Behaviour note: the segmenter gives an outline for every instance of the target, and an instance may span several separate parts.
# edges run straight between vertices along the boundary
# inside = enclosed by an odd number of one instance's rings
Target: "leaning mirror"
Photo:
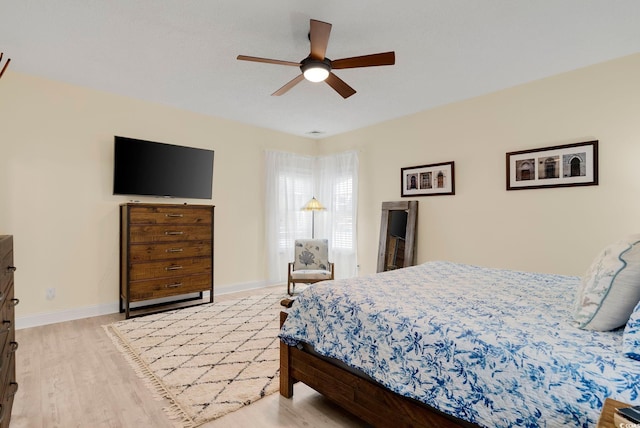
[[[377,272],[391,270],[414,265],[415,264],[416,242],[416,229],[418,201],[399,201],[395,202],[382,202],[382,208],[380,234],[377,268]]]

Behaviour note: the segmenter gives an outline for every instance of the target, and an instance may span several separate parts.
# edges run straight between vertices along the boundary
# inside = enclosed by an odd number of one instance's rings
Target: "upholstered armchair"
[[[334,279],[334,264],[328,261],[328,239],[302,239],[295,241],[295,255],[294,262],[288,263],[288,278],[287,291],[290,296],[294,293],[296,283],[302,283],[309,284],[321,281]]]

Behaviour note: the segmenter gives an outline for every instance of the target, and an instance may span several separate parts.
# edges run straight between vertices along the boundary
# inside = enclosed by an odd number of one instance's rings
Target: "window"
[[[334,191],[334,204],[335,208],[334,217],[334,226],[332,229],[332,235],[333,247],[348,250],[352,250],[354,245],[353,237],[355,228],[355,224],[352,213],[353,199],[353,178],[344,176],[336,180]]]
[[[356,152],[350,152],[320,157],[313,157],[281,152],[266,152],[266,213],[267,251],[269,259],[269,278],[273,281],[286,280],[286,265],[293,259],[293,247],[295,239],[311,238],[312,216],[315,216],[315,237],[325,237],[329,239],[330,260],[335,263],[336,277],[347,277],[356,275],[356,245],[357,169],[358,165]],[[325,206],[326,210],[313,213],[300,211],[302,207],[314,196]]]

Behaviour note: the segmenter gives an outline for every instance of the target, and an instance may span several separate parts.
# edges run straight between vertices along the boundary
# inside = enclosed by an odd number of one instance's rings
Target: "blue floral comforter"
[[[429,262],[422,265],[363,277],[317,283],[299,294],[281,331],[280,338],[291,346],[305,341],[322,355],[338,359],[370,376],[386,387],[402,395],[416,399],[451,415],[487,427],[595,427],[605,398],[609,397],[633,404],[640,404],[640,363],[622,355],[622,331],[598,332],[580,330],[571,325],[571,310],[576,288],[581,280],[577,277],[509,271],[445,262]]]

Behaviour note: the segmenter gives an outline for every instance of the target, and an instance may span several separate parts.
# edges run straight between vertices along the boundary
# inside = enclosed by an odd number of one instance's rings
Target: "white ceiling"
[[[423,110],[634,53],[640,52],[640,0],[625,0],[323,0],[0,0],[0,51],[12,59],[9,70],[35,75],[302,136],[323,138]],[[397,65],[334,71],[358,92],[345,100],[326,84],[303,81],[282,97],[269,96],[301,71],[295,67],[240,61],[235,58],[240,54],[299,62],[309,54],[308,30],[310,17],[333,24],[326,57],[334,59],[395,50]]]

